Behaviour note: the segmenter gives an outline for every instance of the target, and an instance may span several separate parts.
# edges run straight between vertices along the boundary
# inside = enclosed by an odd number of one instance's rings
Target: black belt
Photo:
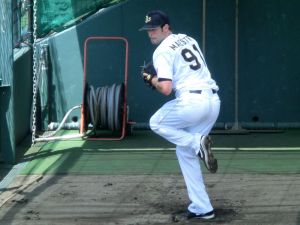
[[[188,92],[192,93],[201,94],[202,92],[202,90],[191,90]],[[217,93],[217,91],[213,89],[212,88],[212,92],[213,94]]]

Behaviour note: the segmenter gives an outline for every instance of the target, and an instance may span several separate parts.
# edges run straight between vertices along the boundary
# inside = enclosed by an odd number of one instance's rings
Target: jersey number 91
[[[192,46],[194,51],[193,51],[190,49],[186,48],[182,49],[181,54],[185,61],[189,63],[190,63],[189,66],[192,70],[197,70],[201,68],[201,64],[198,59],[196,55],[194,55],[198,53],[204,63],[205,63],[205,61],[202,55],[198,49],[194,43]]]

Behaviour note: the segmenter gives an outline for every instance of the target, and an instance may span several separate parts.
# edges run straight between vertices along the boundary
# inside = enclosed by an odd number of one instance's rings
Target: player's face
[[[157,45],[161,43],[166,37],[166,35],[163,28],[160,27],[146,31],[148,32],[148,35],[152,44]]]

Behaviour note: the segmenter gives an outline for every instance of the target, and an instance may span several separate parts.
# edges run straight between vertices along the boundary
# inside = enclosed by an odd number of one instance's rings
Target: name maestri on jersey
[[[169,46],[172,50],[176,50],[176,48],[183,46],[187,44],[192,40],[189,36],[186,36],[176,41],[170,46]]]

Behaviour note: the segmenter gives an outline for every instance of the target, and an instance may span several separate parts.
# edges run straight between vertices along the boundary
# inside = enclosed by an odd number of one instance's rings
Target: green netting
[[[37,1],[37,36],[42,37],[52,32],[62,30],[70,26],[79,21],[83,18],[100,9],[122,2],[126,0],[45,0],[41,1]]]

